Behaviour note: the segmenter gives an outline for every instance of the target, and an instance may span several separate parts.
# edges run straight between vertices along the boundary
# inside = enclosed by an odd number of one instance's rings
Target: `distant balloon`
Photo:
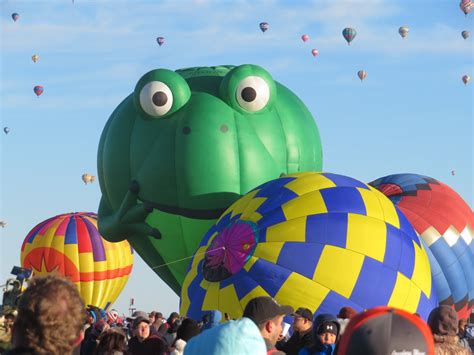
[[[260,28],[262,32],[266,32],[269,28],[269,24],[266,22],[261,22],[259,25]]]
[[[32,56],[32,60],[35,64],[39,59],[39,55],[35,54]]]
[[[162,46],[164,44],[165,40],[165,38],[163,37],[157,37],[157,39],[156,39],[158,44],[160,45],[158,46]]]
[[[403,39],[404,38],[407,37],[407,36],[409,32],[409,28],[404,26],[399,28],[399,33]]]
[[[87,186],[87,183],[93,183],[95,180],[95,176],[87,173],[84,173],[82,176],[82,180]]]
[[[305,42],[309,40],[309,36],[307,34],[303,34],[301,37],[301,39]]]
[[[312,49],[312,51],[311,51],[313,56],[317,56],[319,53],[320,52],[316,49]]]
[[[6,226],[6,222],[2,221],[0,221],[0,227],[5,228]]]
[[[469,0],[462,0],[459,5],[462,12],[467,16],[467,14],[471,11],[472,7],[474,7],[473,3]]]
[[[367,74],[367,72],[363,70],[359,70],[357,74],[360,80],[362,81],[366,78]]]
[[[452,176],[455,176],[455,170],[452,170],[451,173]]]
[[[463,83],[466,85],[469,83],[471,79],[469,75],[464,75],[462,78]]]
[[[350,44],[357,34],[357,31],[353,28],[345,28],[342,32],[343,35],[349,46]]]
[[[35,86],[34,88],[34,92],[37,96],[38,97],[43,93],[44,89],[42,86]]]
[[[465,30],[461,32],[462,37],[465,39],[466,39],[470,36],[470,32]]]
[[[20,17],[18,13],[13,13],[11,16],[14,21],[16,22],[19,18]]]
[[[8,127],[4,127],[3,130],[5,134],[8,134],[10,132],[10,128]]]

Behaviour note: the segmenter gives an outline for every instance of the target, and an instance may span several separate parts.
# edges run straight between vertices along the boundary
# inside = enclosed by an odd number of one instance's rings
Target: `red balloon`
[[[320,52],[316,49],[312,49],[312,54],[313,56],[317,56],[319,53]]]
[[[301,37],[301,38],[305,43],[308,39],[309,41],[309,36],[307,34],[303,34]]]
[[[38,97],[42,94],[44,90],[43,86],[35,86],[34,88],[34,92]]]

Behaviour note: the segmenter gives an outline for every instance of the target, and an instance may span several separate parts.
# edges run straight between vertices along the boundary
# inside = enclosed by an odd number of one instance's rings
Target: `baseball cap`
[[[257,325],[267,321],[279,315],[286,315],[290,314],[295,310],[290,306],[281,306],[274,300],[270,297],[262,296],[251,299],[246,306],[244,311],[243,316],[249,318],[254,321]]]
[[[338,346],[338,354],[346,355],[371,354],[419,354],[423,353],[429,355],[434,354],[434,342],[432,334],[427,324],[420,318],[412,314],[405,311],[388,307],[376,307],[365,312],[359,313],[351,319],[342,337]]]
[[[292,314],[291,315],[295,317],[296,316],[298,316],[306,319],[310,321],[313,321],[313,314],[308,308],[300,307]]]

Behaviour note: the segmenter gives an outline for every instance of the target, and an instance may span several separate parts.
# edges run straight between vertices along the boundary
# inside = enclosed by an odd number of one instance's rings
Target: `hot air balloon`
[[[94,182],[96,177],[93,175],[86,173],[85,172],[82,176],[82,180],[87,186],[87,183],[92,183]]]
[[[309,36],[307,34],[303,34],[301,37],[301,38],[303,41],[304,42],[308,41],[309,40]]]
[[[0,227],[5,228],[7,223],[3,221],[0,221]]]
[[[342,32],[343,35],[349,46],[350,44],[357,34],[357,31],[353,28],[345,28]]]
[[[461,32],[461,34],[463,38],[463,39],[467,39],[470,35],[470,32],[465,30]]]
[[[404,26],[399,28],[399,33],[402,38],[408,37],[407,36],[409,32],[409,28]]]
[[[10,128],[8,127],[4,127],[3,130],[5,134],[8,134],[10,132]]]
[[[437,302],[433,289],[428,257],[414,229],[400,211],[383,194],[361,182],[346,176],[327,173],[297,173],[272,180],[254,189],[232,205],[206,233],[188,268],[181,295],[180,314],[199,320],[206,311],[217,309],[238,319],[249,300],[258,296],[270,296],[281,304],[309,308],[312,312],[335,314],[345,305],[359,311],[381,305],[386,305],[418,313],[425,319]]]
[[[320,52],[316,49],[312,49],[312,51],[311,51],[313,56],[317,56],[319,53]]]
[[[266,32],[269,28],[269,24],[266,22],[261,22],[259,25],[260,29],[262,32]]]
[[[455,170],[452,170],[451,173],[452,176],[455,176]]]
[[[165,40],[165,38],[163,37],[157,37],[157,38],[156,40],[160,47],[161,46],[164,44]]]
[[[359,70],[357,74],[360,80],[362,81],[366,78],[367,74],[367,72],[363,70]]]
[[[35,86],[34,88],[34,92],[37,96],[38,98],[41,94],[42,96],[42,94],[44,90],[43,86]]]
[[[464,75],[462,78],[463,83],[466,85],[469,83],[471,79],[469,75]]]
[[[32,56],[32,60],[35,64],[39,59],[39,55],[35,54]]]
[[[69,213],[53,217],[35,226],[27,235],[21,248],[21,266],[33,270],[34,275],[44,275],[54,273],[58,273],[67,277],[76,284],[85,304],[95,306],[107,310],[114,302],[124,287],[132,270],[133,262],[133,250],[127,241],[112,243],[108,242],[101,237],[97,229],[97,216],[92,213]]]
[[[11,16],[14,22],[16,22],[19,18],[20,17],[18,13],[13,13]]]
[[[474,305],[474,216],[471,209],[456,192],[446,185],[439,181],[429,177],[416,174],[395,174],[378,179],[370,183],[387,196],[404,214],[427,245],[433,256],[432,266],[440,264],[434,268],[440,270],[437,274],[433,273],[439,300],[441,304],[453,305],[460,318],[465,318],[469,316]]]
[[[471,10],[471,9],[473,6],[472,2],[469,0],[462,0],[459,5],[462,12],[467,16],[467,15]]]

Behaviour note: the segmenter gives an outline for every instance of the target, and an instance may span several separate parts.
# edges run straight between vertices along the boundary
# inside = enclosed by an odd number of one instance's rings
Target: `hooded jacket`
[[[218,326],[222,319],[222,314],[220,311],[216,310],[212,311],[210,311],[209,316],[209,322],[203,325],[201,332],[202,331],[206,331],[204,330],[210,329],[214,327]]]
[[[321,314],[316,316],[313,323],[313,345],[310,347],[306,347],[300,350],[299,355],[333,355],[336,344],[340,337],[340,325],[336,317],[329,314]],[[325,345],[320,342],[318,335],[319,330],[322,325],[329,322],[334,323],[337,329],[337,333],[336,340],[335,344],[329,345]]]

